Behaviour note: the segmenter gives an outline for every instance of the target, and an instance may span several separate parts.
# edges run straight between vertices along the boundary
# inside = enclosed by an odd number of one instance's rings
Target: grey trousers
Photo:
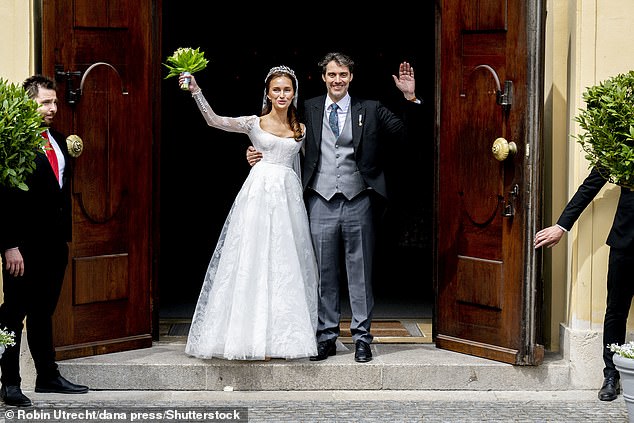
[[[371,194],[366,191],[349,200],[339,193],[328,201],[315,192],[308,193],[306,201],[310,227],[320,274],[317,342],[338,338],[340,331],[340,277],[346,277],[352,314],[350,327],[353,341],[362,340],[370,344],[373,338],[370,331],[374,301],[372,292],[373,266],[376,238],[374,217]]]

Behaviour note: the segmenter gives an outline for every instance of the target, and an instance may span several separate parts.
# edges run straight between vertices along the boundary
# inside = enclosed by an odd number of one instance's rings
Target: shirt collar
[[[346,94],[337,104],[341,110],[342,113],[347,113],[351,100],[349,93],[346,93]],[[330,107],[333,102],[328,95],[327,97],[326,95],[326,100],[325,107],[328,111]]]

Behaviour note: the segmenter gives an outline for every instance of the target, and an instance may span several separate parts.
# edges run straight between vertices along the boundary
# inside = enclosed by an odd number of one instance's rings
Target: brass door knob
[[[81,138],[77,135],[73,134],[74,135],[69,135],[66,139],[67,146],[70,156],[75,157],[79,157],[83,151],[83,142]]]
[[[498,137],[494,142],[492,148],[492,152],[496,160],[503,161],[510,156],[514,156],[517,151],[517,145],[513,142],[508,142],[504,137]]]

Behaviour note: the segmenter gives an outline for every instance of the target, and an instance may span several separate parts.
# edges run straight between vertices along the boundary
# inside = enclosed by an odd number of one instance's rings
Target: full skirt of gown
[[[294,170],[286,166],[262,161],[252,168],[236,198],[227,217],[206,274],[194,314],[185,351],[190,355],[201,358],[217,357],[235,360],[261,360],[269,357],[290,359],[317,355],[316,345],[318,273],[300,181]]]

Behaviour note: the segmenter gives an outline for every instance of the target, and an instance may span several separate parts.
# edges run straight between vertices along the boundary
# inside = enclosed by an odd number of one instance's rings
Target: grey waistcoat
[[[352,199],[367,187],[356,165],[352,140],[352,130],[351,115],[348,111],[343,129],[337,140],[329,125],[327,114],[325,112],[322,122],[321,156],[316,171],[312,188],[328,201],[337,193],[341,193],[348,199]]]

